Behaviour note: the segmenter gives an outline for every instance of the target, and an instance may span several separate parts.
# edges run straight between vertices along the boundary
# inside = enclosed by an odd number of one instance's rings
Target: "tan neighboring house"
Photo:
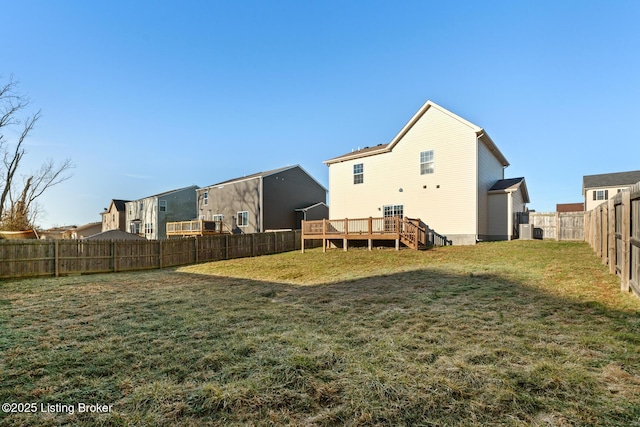
[[[54,227],[49,229],[43,230],[39,230],[38,233],[40,239],[71,239],[73,231],[78,227],[74,225],[68,226]]]
[[[591,210],[598,206],[621,191],[629,188],[634,184],[640,182],[640,171],[629,171],[627,172],[622,172],[583,176],[582,194],[585,201],[585,211]]]
[[[113,199],[110,204],[109,208],[104,210],[101,214],[102,218],[102,227],[101,231],[103,232],[111,230],[119,230],[126,231],[126,208],[125,204],[130,201],[126,200]]]
[[[325,161],[329,169],[329,193],[330,219],[404,216],[419,219],[437,233],[445,236],[455,244],[474,244],[478,241],[509,239],[514,235],[514,214],[525,210],[529,199],[524,178],[505,180],[504,169],[510,164],[485,130],[428,100],[389,143],[365,148]]]
[[[93,222],[95,223],[90,223],[82,225],[77,227],[71,231],[71,239],[82,239],[93,235],[101,232],[102,228],[102,222]]]

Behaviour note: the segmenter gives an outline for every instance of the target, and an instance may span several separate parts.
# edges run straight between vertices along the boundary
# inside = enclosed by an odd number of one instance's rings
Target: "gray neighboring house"
[[[105,231],[83,238],[84,240],[119,241],[128,240],[126,241],[134,240],[138,240],[147,241],[144,237],[126,232],[119,229],[110,229],[112,230]]]
[[[630,187],[634,184],[640,182],[640,170],[638,171],[633,171],[592,175],[583,176],[583,181],[582,192],[585,202],[585,211],[591,210],[610,198],[614,196],[619,192]]]
[[[185,218],[193,218],[197,216],[195,195],[199,186],[193,185],[191,186],[169,191],[125,203],[126,209],[126,219],[127,229],[129,233],[137,234],[151,240],[158,240],[166,238],[166,222],[179,221]]]
[[[301,225],[300,221],[308,211],[313,212],[314,219],[328,218],[328,209],[326,205],[327,189],[318,182],[299,165],[295,165],[258,173],[217,183],[197,190],[197,198],[198,218],[207,221],[223,221],[223,231],[235,233],[251,233],[282,229],[299,229]]]

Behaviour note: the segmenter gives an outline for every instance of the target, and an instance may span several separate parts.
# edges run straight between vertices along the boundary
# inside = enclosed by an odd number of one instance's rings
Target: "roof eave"
[[[501,163],[504,167],[508,167],[510,164],[494,142],[484,129],[481,128],[476,131],[477,139],[483,141],[487,147],[496,157]]]
[[[380,154],[391,151],[388,145],[378,150],[374,150],[365,152],[354,152],[351,154],[341,156],[324,161],[322,162],[326,165],[328,165],[342,162],[371,156]]]

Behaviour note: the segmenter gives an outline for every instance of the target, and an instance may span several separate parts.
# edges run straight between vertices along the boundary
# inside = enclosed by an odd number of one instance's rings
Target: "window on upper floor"
[[[203,194],[203,203],[204,205],[208,205],[208,191],[205,191]]]
[[[361,163],[359,164],[355,164],[353,167],[353,183],[355,184],[359,184],[363,183],[363,179],[364,175],[363,170],[363,164]]]
[[[608,190],[594,190],[593,195],[593,200],[607,200],[608,198]]]
[[[427,150],[429,151],[424,151],[420,153],[420,171],[421,175],[428,174],[434,174],[434,150]]]
[[[159,211],[162,212],[166,212],[167,208],[167,201],[165,200],[160,200],[159,203]]]

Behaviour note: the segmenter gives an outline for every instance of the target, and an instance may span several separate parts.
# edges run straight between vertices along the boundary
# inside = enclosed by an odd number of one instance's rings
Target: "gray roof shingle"
[[[640,182],[640,170],[636,171],[633,171],[603,174],[583,176],[583,191],[587,188],[606,187],[610,187],[632,185]]]
[[[518,177],[520,178],[515,178],[498,180],[488,191],[506,190],[507,189],[517,184],[518,184],[524,180],[524,177]]]

